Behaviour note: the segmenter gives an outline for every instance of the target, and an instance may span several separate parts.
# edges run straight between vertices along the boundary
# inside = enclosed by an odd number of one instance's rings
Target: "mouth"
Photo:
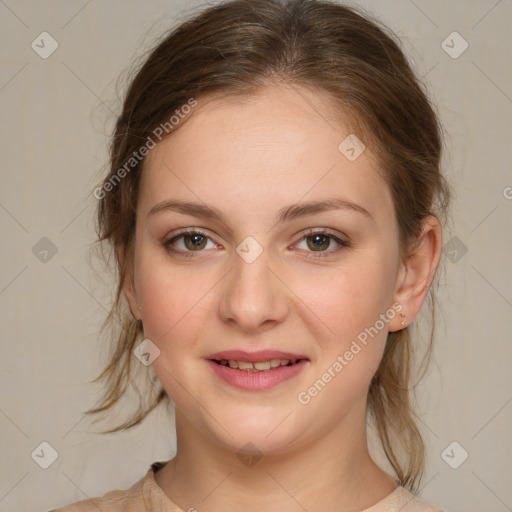
[[[216,376],[229,385],[248,391],[264,391],[292,378],[300,373],[310,361],[305,355],[271,350],[264,350],[250,353],[245,351],[233,350],[211,354],[207,357],[207,361]]]
[[[288,367],[307,360],[306,358],[292,359],[276,359],[278,358],[265,361],[254,362],[228,359],[210,359],[215,363],[222,366],[228,367],[235,370],[239,370],[249,372],[263,372],[272,371],[282,367]]]

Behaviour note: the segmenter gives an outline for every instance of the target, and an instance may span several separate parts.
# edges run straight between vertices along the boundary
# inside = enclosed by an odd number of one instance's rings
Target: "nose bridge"
[[[220,302],[220,313],[224,321],[236,322],[244,330],[257,330],[261,325],[270,321],[276,322],[283,319],[287,311],[287,298],[274,274],[269,250],[265,250],[253,237],[247,237],[237,248],[233,258],[234,268],[229,277]]]

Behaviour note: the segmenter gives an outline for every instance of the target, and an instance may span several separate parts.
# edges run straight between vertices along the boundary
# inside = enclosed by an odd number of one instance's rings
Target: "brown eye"
[[[350,247],[351,247],[351,242],[343,240],[331,233],[322,231],[307,231],[297,245],[297,247],[310,255],[307,256],[314,258],[319,258],[332,256]],[[306,247],[300,247],[300,244],[304,244]]]
[[[216,245],[210,237],[203,233],[195,230],[189,230],[175,236],[167,240],[163,245],[169,252],[185,256],[194,256],[194,253],[204,252],[203,249],[207,248],[209,241],[215,249]]]
[[[306,237],[308,243],[308,247],[314,251],[320,250],[324,250],[328,248],[332,237],[330,237],[324,234],[313,234],[315,235],[310,235]]]
[[[192,234],[188,234],[183,236],[184,241],[186,248],[193,251],[203,249],[206,244],[207,238],[201,234],[197,233]]]

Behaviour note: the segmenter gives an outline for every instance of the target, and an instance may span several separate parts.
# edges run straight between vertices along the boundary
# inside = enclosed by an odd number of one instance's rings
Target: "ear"
[[[403,306],[401,311],[405,316],[397,315],[389,324],[389,331],[393,332],[406,328],[416,318],[427,296],[436,272],[439,263],[442,250],[442,228],[438,219],[433,216],[428,216],[423,220],[421,233],[410,253],[402,264],[397,280],[395,295],[395,300]]]
[[[127,257],[124,247],[119,247],[115,250],[119,266],[121,269],[126,264],[123,286],[123,292],[128,303],[131,313],[135,320],[141,320],[141,314],[138,306],[138,302],[135,291],[133,269],[133,258]]]

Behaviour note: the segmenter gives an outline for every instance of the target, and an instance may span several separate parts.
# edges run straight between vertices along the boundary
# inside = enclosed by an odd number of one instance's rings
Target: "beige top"
[[[176,512],[185,512],[172,502],[154,480],[154,468],[166,463],[155,463],[150,467],[145,476],[126,490],[112,490],[101,497],[83,500],[48,512]],[[392,493],[378,503],[361,512],[443,512],[420,500],[403,487],[398,486]]]

